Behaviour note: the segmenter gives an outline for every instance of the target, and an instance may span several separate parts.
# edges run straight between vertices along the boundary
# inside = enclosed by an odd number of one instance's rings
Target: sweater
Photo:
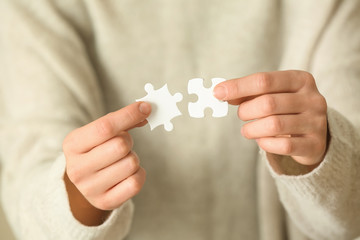
[[[216,240],[221,239],[301,240],[306,239],[353,239],[360,235],[360,115],[358,111],[360,107],[360,1],[344,0],[295,1],[291,0],[171,0],[142,1],[114,0],[99,1],[43,0],[3,0],[0,4],[0,124],[1,202],[14,235],[19,239],[174,239]],[[209,110],[204,119],[193,119],[187,113],[187,103],[196,100],[186,94],[188,80],[197,77],[206,79],[205,86],[209,88],[212,77],[237,78],[251,73],[287,69],[297,69],[311,72],[328,103],[328,125],[331,138],[325,158],[319,166],[310,172],[307,167],[296,163],[290,157],[268,154],[259,150],[255,142],[243,138],[239,132],[244,123],[236,117],[237,106],[231,106],[227,118],[212,118]],[[182,92],[185,100],[177,104],[183,115],[172,119],[174,130],[168,133],[161,126],[151,131],[148,125],[130,131],[135,143],[134,148],[147,172],[147,180],[140,194],[113,211],[102,225],[94,227],[84,226],[74,218],[71,212],[64,183],[65,160],[62,150],[63,139],[72,130],[90,122],[109,112],[115,111],[146,95],[144,88],[145,83],[153,83],[155,90],[168,83],[170,93]]]

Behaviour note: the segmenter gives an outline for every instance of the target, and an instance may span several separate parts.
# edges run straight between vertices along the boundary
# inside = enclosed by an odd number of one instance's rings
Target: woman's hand
[[[317,165],[322,161],[327,147],[327,105],[325,99],[318,91],[314,78],[310,73],[302,71],[280,71],[276,72],[258,73],[241,78],[226,81],[217,85],[214,90],[214,95],[217,99],[228,101],[230,104],[239,105],[238,112],[239,118],[244,121],[250,121],[242,127],[242,135],[249,139],[255,139],[260,147],[269,153],[291,156],[297,162],[304,165]]]
[[[97,225],[101,224],[110,212],[108,211],[117,208],[140,191],[145,181],[145,171],[140,165],[138,157],[132,150],[133,145],[133,141],[128,131],[132,128],[147,124],[146,118],[151,113],[151,108],[150,104],[142,102],[137,102],[115,112],[106,115],[86,125],[71,132],[65,139],[63,143],[63,149],[66,159],[66,173],[64,178],[69,198],[71,208],[74,215],[79,221],[86,225]]]

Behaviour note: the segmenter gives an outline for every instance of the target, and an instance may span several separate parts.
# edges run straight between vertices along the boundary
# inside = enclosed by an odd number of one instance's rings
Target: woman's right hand
[[[140,165],[138,156],[132,151],[133,141],[128,131],[133,128],[145,125],[147,123],[146,119],[149,115],[151,111],[151,104],[143,102],[136,102],[115,112],[110,113],[90,123],[71,132],[65,139],[63,143],[63,149],[66,159],[66,171],[64,179],[71,207],[74,217],[84,224],[92,226],[101,224],[108,215],[110,211],[120,206],[126,201],[136,195],[141,189],[145,181],[145,171]]]

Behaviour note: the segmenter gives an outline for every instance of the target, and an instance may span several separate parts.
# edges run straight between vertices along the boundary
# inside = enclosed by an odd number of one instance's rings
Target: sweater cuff
[[[352,159],[359,155],[359,151],[355,145],[359,141],[359,137],[354,126],[349,122],[339,113],[329,108],[328,115],[329,131],[331,138],[326,155],[319,166],[309,172],[308,167],[297,163],[291,157],[277,155],[267,154],[262,150],[261,154],[263,158],[267,158],[267,165],[271,174],[278,185],[280,185],[296,195],[305,196],[311,196],[315,198],[322,196],[329,199],[332,197],[331,190],[336,189],[336,193],[334,197],[343,189],[349,189],[345,186],[349,186],[351,177]]]
[[[134,206],[131,200],[126,202],[121,206],[113,211],[103,224],[96,226],[85,226],[75,219],[71,211],[65,184],[63,178],[65,171],[66,162],[63,154],[61,154],[54,163],[49,173],[48,181],[46,185],[46,192],[38,206],[39,216],[43,217],[45,222],[52,231],[53,236],[48,239],[109,239],[110,235],[114,239],[121,239],[126,236],[130,229]]]

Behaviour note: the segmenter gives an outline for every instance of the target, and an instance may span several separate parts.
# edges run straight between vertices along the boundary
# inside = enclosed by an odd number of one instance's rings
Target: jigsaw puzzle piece
[[[220,101],[213,96],[213,90],[215,86],[226,80],[223,78],[212,78],[212,86],[209,88],[204,88],[203,83],[203,78],[195,78],[188,81],[188,94],[198,94],[198,101],[194,103],[188,103],[188,111],[190,116],[196,118],[204,118],[204,112],[205,108],[211,108],[213,112],[212,115],[214,117],[223,117],[227,115],[228,111],[228,103]]]
[[[166,131],[173,131],[173,125],[170,121],[175,117],[182,115],[178,108],[176,104],[181,101],[182,101],[183,97],[181,93],[177,93],[173,95],[170,94],[166,83],[161,89],[155,90],[151,83],[147,83],[144,88],[148,94],[144,97],[135,101],[145,101],[151,103],[152,107],[152,112],[147,119],[151,130],[163,124]]]
[[[228,112],[228,102],[224,101],[221,101],[217,99],[213,96],[213,91],[216,85],[222,82],[226,81],[226,79],[222,78],[212,78],[212,84],[213,82],[211,89],[211,98],[217,103],[212,106],[215,106],[216,109],[213,108],[215,107],[212,107],[213,111],[213,117],[223,117],[227,116]]]

